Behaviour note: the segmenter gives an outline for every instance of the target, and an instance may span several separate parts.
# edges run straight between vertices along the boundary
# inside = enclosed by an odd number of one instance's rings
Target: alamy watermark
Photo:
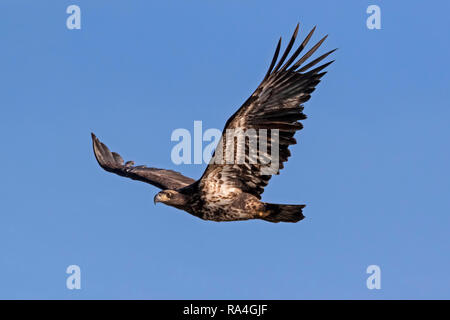
[[[79,6],[75,5],[71,5],[67,7],[66,12],[66,13],[71,15],[66,19],[66,25],[69,30],[77,29],[81,29],[81,10]]]
[[[377,265],[369,265],[366,270],[366,273],[371,275],[367,278],[366,283],[366,285],[369,290],[377,289],[381,289],[381,268]]]
[[[379,6],[377,5],[369,5],[366,10],[366,13],[371,15],[366,19],[366,24],[367,28],[371,30],[376,29],[378,30],[381,29],[381,10]]]
[[[71,265],[67,267],[66,272],[69,276],[66,280],[66,285],[67,289],[72,290],[76,289],[79,290],[81,289],[81,270],[79,266],[77,265]]]
[[[193,137],[188,129],[181,128],[174,130],[171,135],[171,141],[175,141],[179,142],[171,149],[171,159],[174,164],[198,164],[205,163],[237,165],[253,164],[257,164],[261,165],[261,172],[265,175],[269,175],[277,173],[279,168],[279,151],[280,131],[277,129],[270,129],[240,128],[226,129],[224,133],[217,129],[209,129],[203,132],[202,121],[194,121]],[[202,146],[204,141],[209,142],[205,147]]]

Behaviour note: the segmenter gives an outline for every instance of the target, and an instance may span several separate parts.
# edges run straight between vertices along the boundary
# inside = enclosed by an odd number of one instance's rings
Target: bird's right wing
[[[154,168],[143,166],[134,166],[134,161],[129,161],[125,163],[121,156],[117,153],[110,151],[108,147],[104,144],[92,133],[93,147],[95,156],[100,166],[105,170],[119,175],[151,184],[161,189],[178,189],[192,184],[195,180],[191,178],[187,177],[176,171]]]
[[[290,145],[297,144],[293,135],[304,127],[300,121],[307,118],[303,111],[303,103],[309,100],[321,78],[325,74],[324,69],[334,61],[331,61],[315,67],[320,62],[336,50],[330,51],[303,65],[324,41],[326,37],[322,39],[300,58],[298,58],[310,39],[315,29],[310,32],[292,55],[288,58],[290,51],[293,47],[299,28],[298,24],[292,37],[279,62],[278,57],[281,45],[281,38],[278,44],[272,62],[266,75],[262,82],[251,96],[233,116],[227,121],[220,141],[213,157],[202,177],[199,184],[201,189],[212,190],[216,193],[228,194],[235,192],[236,188],[260,198],[269,180],[273,174],[278,174],[291,154],[289,149]],[[266,132],[267,148],[256,148],[256,142],[260,140],[260,132]],[[242,146],[244,161],[237,161],[237,154],[238,144]],[[228,138],[228,132],[240,134],[243,139]],[[252,148],[255,152],[253,158],[249,155]],[[268,164],[259,160],[272,159]],[[224,161],[231,153],[230,162]],[[253,148],[249,142],[253,140],[255,144]],[[276,165],[272,168],[274,157]],[[248,133],[248,139],[243,135]],[[273,149],[279,152],[272,153]]]

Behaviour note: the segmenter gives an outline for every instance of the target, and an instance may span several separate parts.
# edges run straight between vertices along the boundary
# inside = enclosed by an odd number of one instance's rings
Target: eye
[[[172,194],[170,193],[165,194],[167,195],[167,198],[171,199],[172,198]]]

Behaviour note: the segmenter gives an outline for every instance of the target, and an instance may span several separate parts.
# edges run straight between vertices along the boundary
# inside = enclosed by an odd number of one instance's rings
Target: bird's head
[[[186,196],[174,190],[164,190],[155,195],[154,199],[154,203],[160,202],[170,206],[179,207],[177,208],[184,206],[186,203]]]

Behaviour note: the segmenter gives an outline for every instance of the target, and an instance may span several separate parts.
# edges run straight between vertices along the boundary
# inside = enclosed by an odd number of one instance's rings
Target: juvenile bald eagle
[[[135,166],[133,161],[124,162],[120,155],[111,151],[92,133],[94,154],[99,164],[105,170],[119,175],[151,184],[163,190],[154,196],[154,202],[160,202],[185,211],[204,220],[225,221],[260,219],[271,222],[298,222],[304,218],[302,211],[305,205],[291,205],[266,203],[260,200],[265,187],[273,174],[277,174],[290,155],[289,146],[297,143],[293,135],[304,126],[298,121],[306,119],[302,104],[310,99],[310,95],[324,74],[323,70],[335,60],[311,69],[335,50],[326,53],[305,65],[304,62],[316,51],[326,38],[322,39],[300,58],[296,60],[309,41],[315,29],[312,29],[294,53],[288,58],[297,36],[299,26],[298,24],[279,62],[278,57],[281,45],[281,37],[278,43],[270,66],[263,80],[256,90],[238,110],[227,121],[214,155],[201,178],[197,181],[174,171],[143,166]],[[257,153],[258,161],[250,161],[250,137],[246,136],[243,140],[233,140],[231,144],[227,143],[226,131],[239,129],[246,131],[251,129],[256,138],[260,138],[265,128],[268,148],[259,148]],[[230,146],[236,147],[239,143],[244,145],[245,155],[244,163],[217,161],[216,153],[223,150],[225,155]],[[266,171],[271,164],[260,160],[271,156],[275,140],[278,145],[278,166],[274,172]],[[237,158],[233,155],[232,160]]]

